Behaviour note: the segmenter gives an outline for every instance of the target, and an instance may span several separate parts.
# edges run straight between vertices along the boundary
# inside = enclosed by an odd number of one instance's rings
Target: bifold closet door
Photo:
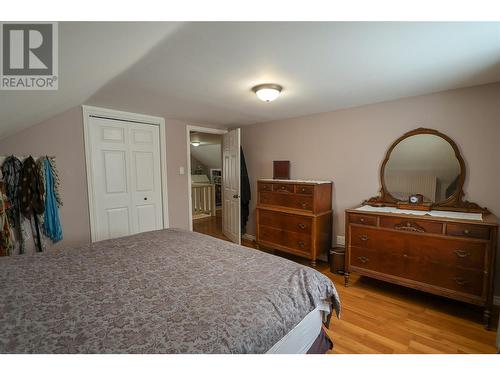
[[[118,120],[91,117],[89,125],[89,138],[91,145],[92,187],[92,193],[94,213],[94,240],[101,240],[120,237],[141,232],[149,231],[163,228],[159,131],[159,127],[154,125],[142,124]]]

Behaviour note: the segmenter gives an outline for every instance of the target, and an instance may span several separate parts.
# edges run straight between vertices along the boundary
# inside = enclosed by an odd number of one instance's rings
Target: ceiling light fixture
[[[192,141],[191,144],[192,146],[197,147],[201,144],[199,141]]]
[[[262,84],[252,88],[252,91],[254,91],[257,97],[261,100],[266,102],[270,102],[273,101],[278,98],[283,88],[279,85],[275,84]]]

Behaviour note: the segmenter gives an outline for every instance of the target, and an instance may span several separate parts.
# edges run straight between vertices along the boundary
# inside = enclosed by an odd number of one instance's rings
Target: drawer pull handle
[[[301,188],[301,192],[303,193],[307,191],[306,190],[305,188]]]
[[[463,258],[471,256],[471,253],[467,251],[463,250],[455,250],[454,252],[459,258]]]
[[[298,243],[299,247],[303,248],[305,246],[305,242],[303,241],[299,241]]]
[[[298,228],[303,229],[307,228],[306,227],[306,225],[302,223],[299,223],[298,226]]]
[[[453,279],[458,285],[462,286],[470,282],[460,277],[457,277]]]
[[[307,207],[307,203],[303,202],[300,203],[301,207],[305,209]]]
[[[409,258],[409,256],[407,254],[403,254],[404,259],[405,258]]]
[[[360,222],[363,223],[365,222],[365,219],[364,218],[360,218]]]
[[[470,232],[468,229],[464,229],[463,232],[466,236],[467,235],[471,233]]]
[[[362,235],[358,238],[362,241],[366,241],[370,238],[366,235]]]
[[[369,260],[370,259],[364,256],[361,256],[357,258],[360,262],[365,263],[367,263]]]

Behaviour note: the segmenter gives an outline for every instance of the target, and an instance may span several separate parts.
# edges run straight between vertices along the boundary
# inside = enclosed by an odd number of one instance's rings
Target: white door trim
[[[159,126],[160,142],[160,161],[162,194],[163,228],[169,228],[168,202],[167,179],[166,137],[165,122],[164,118],[142,114],[127,112],[92,106],[82,105],[85,156],[87,180],[87,187],[89,207],[91,237],[91,241],[95,243],[96,223],[96,218],[95,214],[96,210],[94,205],[95,199],[93,195],[93,169],[91,161],[91,149],[89,133],[90,116],[96,116],[126,121],[142,123]]]
[[[226,129],[220,129],[189,125],[186,125],[186,134],[187,156],[187,164],[188,186],[188,210],[189,230],[191,231],[193,230],[192,207],[192,194],[191,187],[192,183],[191,174],[191,167],[190,136],[190,132],[195,131],[202,132],[200,133],[218,134],[222,135],[227,133],[229,131]]]

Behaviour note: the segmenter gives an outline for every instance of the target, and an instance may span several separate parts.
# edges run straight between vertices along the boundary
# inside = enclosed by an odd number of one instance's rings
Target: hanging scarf
[[[7,213],[7,210],[9,206],[7,196],[0,190],[0,256],[11,255],[13,248],[13,234],[11,230]]]
[[[23,163],[20,185],[20,205],[21,211],[28,219],[33,214],[43,214],[45,206],[43,198],[44,196],[44,186],[37,166],[32,156],[29,156]]]
[[[29,218],[33,216],[36,233],[36,244],[39,252],[43,251],[39,226],[39,220],[38,215],[44,214],[45,206],[43,198],[44,194],[44,188],[37,165],[32,156],[29,156],[23,163],[20,184],[20,205],[21,211],[25,217]]]
[[[2,172],[6,188],[6,194],[10,203],[10,207],[7,212],[11,227],[15,227],[16,235],[19,241],[19,253],[21,254],[25,252],[25,235],[21,223],[19,192],[20,183],[20,179],[22,171],[22,162],[17,158],[13,156],[9,156],[5,160],[2,166]]]
[[[57,202],[57,204],[59,208],[63,206],[63,203],[60,191],[60,179],[58,170],[56,165],[55,158],[56,157],[47,157],[48,161],[49,161],[53,178],[54,183],[53,184],[53,188]]]
[[[55,242],[62,240],[62,229],[59,216],[58,202],[55,191],[55,184],[53,172],[51,164],[48,158],[44,158],[45,184],[45,204],[44,227],[45,234]]]

